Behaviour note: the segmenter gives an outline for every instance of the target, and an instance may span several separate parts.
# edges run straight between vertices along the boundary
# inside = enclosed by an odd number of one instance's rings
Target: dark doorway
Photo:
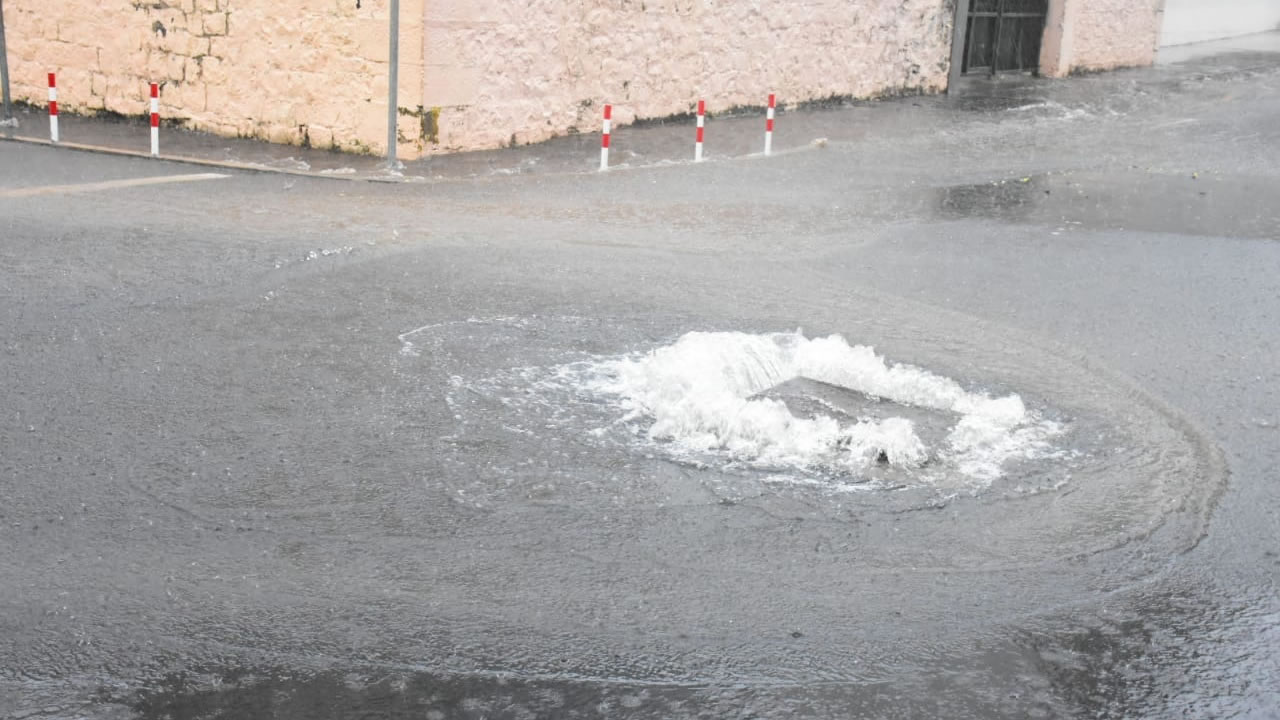
[[[1003,72],[1025,72],[1038,70],[1041,44],[1047,12],[1048,0],[972,0],[966,20],[966,29],[962,71],[967,74],[993,74]]]

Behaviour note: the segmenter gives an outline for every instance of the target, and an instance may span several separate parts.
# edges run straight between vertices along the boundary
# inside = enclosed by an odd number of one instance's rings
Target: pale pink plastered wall
[[[440,108],[440,143],[443,148],[491,147],[510,142],[533,142],[573,130],[596,131],[602,102],[613,103],[616,123],[689,112],[701,97],[711,113],[737,106],[762,106],[773,91],[784,104],[842,95],[863,97],[900,92],[935,92],[945,89],[952,34],[952,0],[529,0],[427,0],[425,103]]]
[[[1154,60],[1159,38],[1163,0],[1051,0],[1041,52],[1041,74],[1052,77],[1065,76],[1073,72],[1099,70],[1150,65]]]

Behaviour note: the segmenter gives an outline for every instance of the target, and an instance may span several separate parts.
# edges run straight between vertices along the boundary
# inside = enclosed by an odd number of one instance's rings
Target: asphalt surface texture
[[[431,163],[506,171],[423,173],[420,183],[345,183],[0,141],[0,718],[289,718],[1276,717],[1280,712],[1280,346],[1280,52],[1245,51],[1069,80],[971,80],[954,95],[793,109],[780,116],[776,155],[761,158],[757,117],[710,121],[706,163],[690,164],[692,123],[684,120],[618,131],[619,168],[595,174],[591,137]],[[835,335],[994,396],[1013,392],[1061,429],[1056,450],[978,486],[844,485],[821,473],[797,478],[711,453],[693,459],[646,435],[644,413],[601,426],[615,409],[572,374],[602,358],[642,358],[694,331],[759,335],[800,329],[808,338]],[[869,399],[835,388],[780,389],[778,402],[830,409]]]

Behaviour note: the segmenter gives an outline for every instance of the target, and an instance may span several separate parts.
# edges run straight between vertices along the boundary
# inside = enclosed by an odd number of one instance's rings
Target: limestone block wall
[[[147,111],[149,82],[161,83],[162,117],[188,127],[226,135],[378,153],[385,149],[388,72],[388,0],[338,0],[6,0],[4,6],[13,91],[16,98],[43,105],[47,97],[47,72],[58,72],[60,110],[75,112],[105,111],[136,116]],[[402,148],[407,155],[417,154],[423,144],[418,132],[423,74],[423,0],[402,0],[400,103],[407,113]]]
[[[946,87],[955,0],[464,0],[427,0],[424,103],[438,113],[438,149],[462,149],[532,142],[573,131],[596,131],[602,102],[613,103],[616,124],[691,111],[698,98],[706,98],[709,113],[766,102],[768,92],[778,92],[780,102],[789,103],[848,95],[864,97],[889,93],[942,91]]]

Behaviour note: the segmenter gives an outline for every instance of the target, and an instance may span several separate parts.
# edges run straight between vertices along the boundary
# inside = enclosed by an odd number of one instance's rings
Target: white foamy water
[[[616,399],[625,413],[622,423],[648,423],[646,438],[677,453],[713,453],[758,467],[857,472],[881,461],[903,469],[944,466],[971,479],[989,481],[1001,476],[1004,463],[1014,457],[1041,458],[1053,452],[1048,440],[1061,429],[1028,410],[1018,395],[995,397],[965,390],[959,383],[914,366],[889,363],[869,346],[850,345],[839,335],[809,339],[799,333],[749,334],[734,332],[695,332],[684,335],[674,344],[643,354],[577,364],[574,374],[593,391]],[[799,417],[782,400],[759,395],[794,379],[806,379],[899,405],[944,413],[953,423],[938,447],[929,447],[921,438],[913,421],[905,417],[841,419],[834,413]]]

